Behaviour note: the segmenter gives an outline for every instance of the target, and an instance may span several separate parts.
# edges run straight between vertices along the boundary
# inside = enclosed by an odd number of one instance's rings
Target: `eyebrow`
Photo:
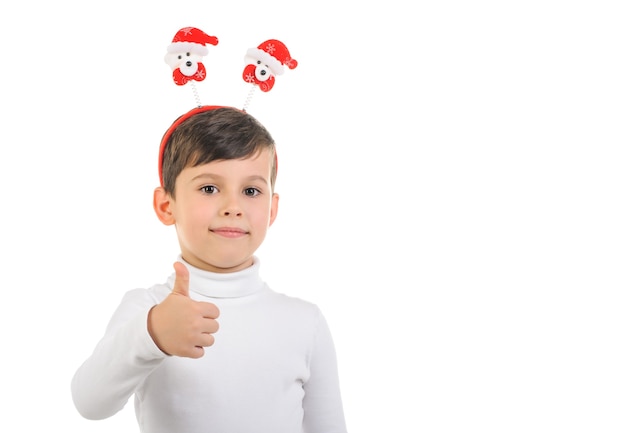
[[[224,177],[216,174],[208,173],[202,173],[195,176],[191,179],[191,183],[199,179],[208,179],[223,180]],[[260,175],[251,175],[244,179],[251,182],[254,181],[260,181],[265,184],[270,185],[266,178]]]

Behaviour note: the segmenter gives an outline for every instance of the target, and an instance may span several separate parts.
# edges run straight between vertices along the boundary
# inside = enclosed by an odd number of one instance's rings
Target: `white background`
[[[86,421],[77,414],[71,401],[70,380],[77,366],[88,356],[125,291],[164,281],[178,252],[173,228],[162,226],[151,211],[152,190],[157,184],[157,148],[163,132],[175,118],[194,105],[191,88],[175,86],[162,56],[178,28],[193,25],[221,39],[204,60],[210,76],[197,86],[202,102],[242,106],[250,88],[241,78],[245,51],[272,37],[283,40],[300,66],[279,77],[271,93],[255,92],[248,110],[268,126],[278,144],[280,213],[259,253],[265,280],[276,290],[316,302],[327,315],[336,342],[348,427],[351,432],[626,432],[625,265],[626,17],[618,1],[460,1],[172,2],[123,1],[91,2],[41,0],[0,5],[2,134],[0,151],[2,287],[0,326],[2,410],[0,431],[136,432],[132,403],[108,421]]]

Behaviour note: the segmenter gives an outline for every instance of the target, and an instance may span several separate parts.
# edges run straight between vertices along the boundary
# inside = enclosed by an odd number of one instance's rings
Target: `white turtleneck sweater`
[[[74,403],[80,414],[89,419],[104,419],[120,411],[134,393],[135,409],[140,431],[147,433],[346,433],[342,406],[334,346],[326,321],[318,308],[311,303],[274,292],[261,279],[259,273],[260,264],[256,256],[254,265],[240,272],[225,274],[212,273],[195,268],[184,262],[190,273],[190,297],[195,300],[214,303],[220,310],[219,327],[213,346],[206,348],[203,358],[195,359],[165,355],[155,344],[147,331],[147,317],[149,309],[159,303],[171,292],[176,277],[173,273],[166,283],[127,292],[112,317],[104,335],[89,358],[76,370],[71,386]]]

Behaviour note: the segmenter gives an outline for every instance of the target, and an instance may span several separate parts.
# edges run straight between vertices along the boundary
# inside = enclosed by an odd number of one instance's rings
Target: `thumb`
[[[171,293],[176,293],[184,296],[189,297],[189,272],[185,265],[179,262],[175,262],[174,267],[176,275],[173,289]]]

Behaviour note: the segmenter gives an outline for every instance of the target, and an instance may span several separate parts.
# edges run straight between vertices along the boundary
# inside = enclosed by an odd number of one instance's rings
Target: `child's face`
[[[252,265],[254,253],[264,240],[268,229],[275,219],[278,206],[278,195],[272,193],[270,182],[271,153],[266,149],[253,158],[247,159],[215,161],[204,165],[185,168],[179,175],[176,181],[176,199],[170,201],[170,209],[177,231],[183,259],[195,267],[214,272],[234,272]]]

